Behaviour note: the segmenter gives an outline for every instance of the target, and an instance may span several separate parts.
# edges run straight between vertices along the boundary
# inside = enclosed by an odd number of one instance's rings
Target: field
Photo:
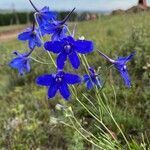
[[[150,15],[148,11],[143,13],[113,16],[102,16],[96,21],[81,22],[77,23],[76,38],[83,36],[87,39],[93,40],[95,44],[95,50],[93,53],[86,56],[90,65],[96,68],[101,67],[100,71],[102,79],[106,82],[102,90],[104,91],[107,97],[107,102],[117,123],[120,127],[127,138],[130,146],[127,148],[127,145],[124,141],[120,132],[111,118],[104,113],[103,120],[105,124],[119,142],[121,149],[128,149],[130,147],[133,150],[149,149],[150,127],[150,55]],[[91,132],[96,136],[98,132],[94,125],[97,124],[92,116],[88,114],[78,102],[73,98],[69,103],[62,100],[59,95],[53,100],[47,100],[46,93],[46,88],[38,87],[35,83],[35,78],[44,73],[48,73],[55,69],[51,61],[44,50],[40,49],[36,49],[33,55],[34,58],[43,60],[51,65],[46,65],[38,64],[34,61],[31,63],[32,69],[30,73],[22,77],[18,77],[18,74],[16,70],[12,70],[8,65],[9,61],[14,57],[12,53],[14,50],[23,51],[27,51],[27,45],[18,41],[14,38],[11,39],[1,40],[0,45],[0,110],[0,149],[15,149],[20,150],[27,149],[52,149],[57,150],[61,149],[76,150],[91,149],[98,150],[94,145],[88,143],[79,133],[71,128],[59,123],[58,119],[67,119],[63,116],[63,112],[56,110],[55,105],[58,103],[68,107],[72,107],[74,114],[79,122],[84,122],[83,126],[86,130]],[[128,64],[130,76],[132,82],[132,87],[129,89],[124,86],[123,82],[118,73],[113,67],[109,68],[111,65],[98,55],[97,50],[98,49],[115,59],[119,56],[125,56],[136,50],[136,57]],[[78,88],[79,98],[85,102],[86,102],[81,93],[86,93],[94,95],[94,91],[87,92],[84,86]],[[0,26],[0,33],[11,29],[15,31],[16,27],[4,27],[4,31]],[[79,72],[82,76],[85,71],[82,65]],[[68,65],[65,70],[70,70]],[[87,103],[87,107],[90,108],[90,104]],[[92,101],[95,101],[91,98],[88,98]],[[73,25],[69,25],[72,29]],[[18,27],[22,29],[22,25]]]

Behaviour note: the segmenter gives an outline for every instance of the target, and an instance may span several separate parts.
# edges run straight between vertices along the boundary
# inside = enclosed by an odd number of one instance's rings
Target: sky
[[[117,9],[126,9],[134,5],[136,5],[138,0],[32,0],[37,7],[37,8],[41,8],[41,7],[46,5],[50,7],[51,9],[58,10],[69,10],[75,7],[76,7],[76,10],[83,11],[87,10],[88,11],[109,11]],[[0,0],[0,9],[10,9],[14,8],[18,10],[32,10],[32,9],[31,5],[30,5],[28,0]],[[149,5],[150,5],[150,0],[147,0]]]

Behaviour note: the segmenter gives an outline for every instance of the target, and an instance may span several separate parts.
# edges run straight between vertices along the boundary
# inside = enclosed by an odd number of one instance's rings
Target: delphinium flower
[[[57,16],[57,13],[53,11],[50,11],[49,7],[46,6],[40,10],[36,12],[36,18],[38,22],[38,24],[42,26],[42,25],[46,25],[48,21],[49,22],[53,22],[51,21],[56,20]]]
[[[128,61],[129,61],[135,56],[135,52],[131,53],[129,56],[125,57],[120,57],[116,60],[114,60],[110,58],[106,55],[100,51],[98,51],[100,55],[101,55],[115,66],[115,67],[119,72],[124,81],[124,82],[127,87],[131,87],[131,83],[128,72],[127,67],[126,65]]]
[[[74,12],[75,8],[61,21],[55,20],[54,20],[50,23],[52,24],[48,24],[43,27],[44,29],[41,30],[44,31],[45,29],[45,33],[43,34],[49,34],[53,35],[51,37],[52,41],[56,41],[61,40],[67,36],[66,33],[67,35],[68,30],[69,30],[67,25],[66,23],[67,21],[70,17],[73,12]]]
[[[30,72],[30,62],[29,64],[30,60],[30,59],[27,57],[31,54],[32,50],[28,53],[21,54],[15,51],[16,52],[13,52],[17,57],[13,59],[12,60],[9,64],[10,67],[14,69],[18,69],[19,75],[22,76],[26,71],[27,73]]]
[[[91,90],[94,86],[94,85],[99,88],[101,88],[103,83],[99,76],[94,69],[95,68],[90,67],[89,70],[89,74],[87,74],[83,76],[83,80],[85,83],[88,90]]]
[[[68,28],[66,23],[67,21],[70,17],[73,12],[74,12],[75,8],[61,21],[57,20],[57,13],[53,11],[51,11],[50,12],[49,7],[45,7],[40,10],[38,10],[32,2],[33,1],[29,0],[31,4],[35,10],[36,11],[35,16],[40,29],[41,35],[44,36],[46,34],[51,34],[52,36],[51,35],[52,40],[60,40],[64,38],[65,36],[66,38],[66,33],[68,32]]]
[[[44,7],[40,10],[36,8],[36,7],[31,0],[29,0],[29,1],[34,9],[35,9],[36,13],[35,14],[36,20],[40,28],[40,32],[42,35],[43,37],[47,32],[47,27],[53,26],[51,25],[52,21],[56,20],[57,16],[57,13],[53,11],[50,11],[49,7],[46,6]]]
[[[25,31],[18,35],[18,39],[24,41],[28,41],[28,45],[30,49],[34,49],[36,46],[39,47],[42,45],[42,42],[41,42],[39,30],[35,27],[35,23],[33,26],[34,27],[30,27],[25,30]]]
[[[51,21],[57,18],[57,13],[53,11],[50,11],[49,7],[46,6],[44,7],[40,10],[36,8],[36,7],[31,0],[29,0],[30,3],[35,10],[36,12],[36,18],[40,26],[41,25],[47,24],[48,21]]]
[[[46,42],[44,45],[45,49],[54,53],[58,54],[57,61],[57,65],[58,69],[63,69],[66,61],[68,56],[70,62],[74,69],[78,69],[78,68],[80,65],[80,61],[78,57],[78,53],[82,54],[86,54],[92,52],[94,48],[94,45],[92,41],[84,40],[74,40],[71,36],[67,36],[67,37],[63,39],[60,41],[54,41]]]
[[[69,99],[71,94],[69,90],[68,84],[76,84],[81,82],[81,78],[77,75],[76,74],[66,73],[62,71],[59,70],[56,74],[45,74],[40,76],[36,79],[36,83],[39,85],[43,86],[47,86],[48,88],[48,97],[49,99],[55,97],[57,91],[59,90],[60,93],[65,100],[68,100]]]
[[[37,22],[38,23],[41,35],[44,36],[46,34],[51,33],[53,28],[54,28],[53,22],[54,22],[55,19],[56,21],[56,16],[57,16],[55,12],[49,10],[49,7],[43,7],[45,8],[41,9],[42,10],[38,12],[37,11],[35,15]]]

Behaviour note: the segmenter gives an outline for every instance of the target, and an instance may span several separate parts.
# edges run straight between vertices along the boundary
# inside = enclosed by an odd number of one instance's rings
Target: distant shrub
[[[15,24],[25,24],[32,21],[33,19],[33,14],[31,11],[30,13],[26,12],[17,12],[15,13],[16,12],[12,13],[0,14],[0,26],[10,25]]]

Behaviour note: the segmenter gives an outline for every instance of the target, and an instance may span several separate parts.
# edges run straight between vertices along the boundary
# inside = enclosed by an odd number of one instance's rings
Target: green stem
[[[51,64],[52,63],[48,63],[40,61],[30,56],[29,58],[30,58],[36,62],[47,65]]]
[[[97,147],[101,149],[103,149],[103,147],[101,147],[95,143],[91,140],[89,140],[86,136],[82,134],[82,132],[78,130],[75,126],[73,122],[70,118],[69,116],[69,119],[73,126],[76,131],[86,140],[90,143]]]

